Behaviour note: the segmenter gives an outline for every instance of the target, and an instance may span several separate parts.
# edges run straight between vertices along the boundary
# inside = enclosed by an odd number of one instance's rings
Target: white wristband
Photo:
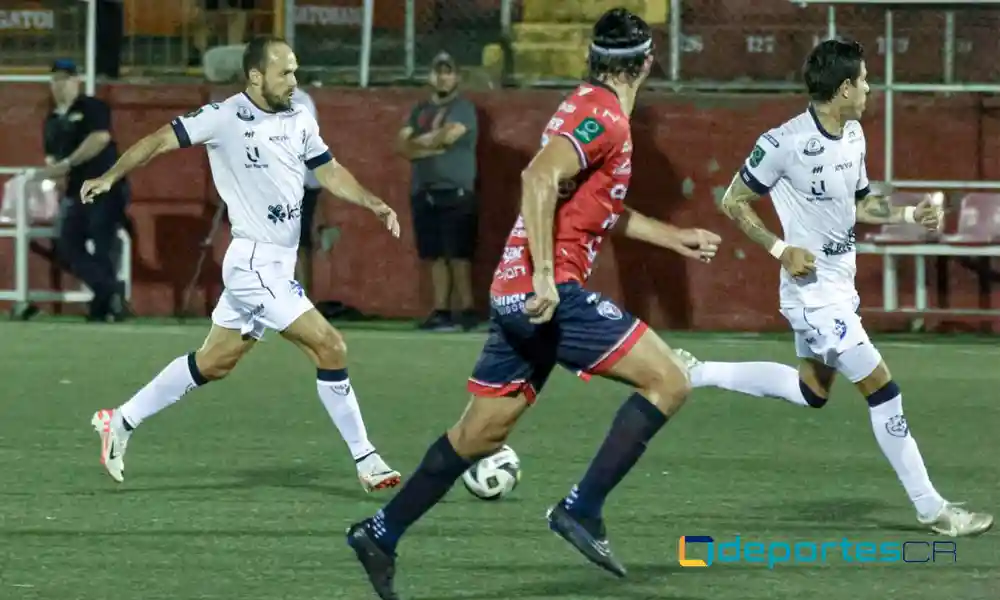
[[[915,216],[915,208],[917,208],[913,206],[909,206],[904,208],[904,222],[914,224],[912,223],[916,223]]]
[[[776,240],[775,242],[769,250],[769,253],[776,258],[780,259],[784,251],[788,245],[781,240]]]

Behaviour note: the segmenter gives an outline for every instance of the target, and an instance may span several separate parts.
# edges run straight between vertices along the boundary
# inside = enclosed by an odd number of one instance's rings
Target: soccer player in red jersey
[[[548,511],[549,526],[591,561],[621,577],[626,570],[610,551],[601,512],[606,497],[636,463],[650,440],[683,403],[690,389],[686,370],[670,348],[641,321],[585,286],[604,237],[617,225],[616,232],[707,262],[714,256],[721,238],[706,230],[677,228],[637,213],[624,205],[631,174],[630,116],[638,90],[653,63],[651,30],[639,17],[623,9],[613,9],[596,22],[589,58],[591,77],[562,103],[544,131],[541,148],[523,173],[522,212],[509,237],[491,288],[491,323],[489,335],[467,387],[474,397],[459,422],[429,448],[420,466],[400,492],[377,515],[353,525],[346,536],[380,598],[394,600],[395,548],[403,532],[441,499],[472,462],[497,450],[558,363],[586,378],[595,374],[631,384],[636,389],[619,411],[604,442],[579,484]]]

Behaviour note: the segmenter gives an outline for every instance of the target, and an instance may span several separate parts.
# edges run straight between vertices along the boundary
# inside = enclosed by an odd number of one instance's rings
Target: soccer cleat
[[[691,353],[683,349],[677,349],[673,350],[675,355],[684,365],[689,372],[703,363]]]
[[[92,426],[99,435],[101,440],[101,451],[100,460],[110,476],[116,481],[120,483],[124,481],[124,455],[126,450],[127,442],[117,431],[114,422],[114,410],[106,409],[101,409],[92,416]]]
[[[401,481],[401,474],[388,466],[378,454],[372,454],[357,463],[358,475],[359,481],[366,492],[393,488],[399,485]]]
[[[375,591],[382,600],[398,600],[399,597],[394,590],[395,562],[395,555],[389,553],[382,549],[369,532],[365,522],[359,522],[351,526],[347,531],[347,543],[354,551],[358,560],[362,564]]]
[[[941,509],[935,516],[928,518],[918,517],[918,521],[924,526],[941,535],[952,537],[960,537],[975,536],[986,532],[993,526],[994,518],[991,514],[971,512],[954,503],[945,502]]]
[[[619,577],[626,577],[626,568],[614,557],[607,539],[603,521],[599,519],[581,519],[574,516],[566,509],[565,504],[561,501],[547,511],[547,518],[550,529],[559,535],[572,545],[590,561]]]

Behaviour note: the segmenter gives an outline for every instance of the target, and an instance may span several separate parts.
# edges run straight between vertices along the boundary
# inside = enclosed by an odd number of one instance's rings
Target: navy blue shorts
[[[514,396],[523,393],[531,403],[541,390],[555,365],[559,364],[585,379],[591,376],[604,374],[633,347],[648,327],[644,322],[619,308],[615,303],[583,288],[577,283],[558,284],[560,303],[551,321],[540,325],[531,324],[523,306],[530,294],[520,294],[492,297],[489,335],[468,383],[468,390],[476,396]]]

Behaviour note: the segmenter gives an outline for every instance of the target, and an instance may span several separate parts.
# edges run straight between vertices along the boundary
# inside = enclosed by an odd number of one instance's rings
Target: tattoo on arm
[[[720,203],[721,211],[735,222],[740,229],[753,241],[769,250],[779,238],[769,231],[750,204],[760,197],[745,185],[737,174]]]
[[[871,224],[878,224],[895,223],[903,221],[904,207],[893,207],[888,197],[876,195],[869,195],[858,204],[857,208],[856,221]]]

